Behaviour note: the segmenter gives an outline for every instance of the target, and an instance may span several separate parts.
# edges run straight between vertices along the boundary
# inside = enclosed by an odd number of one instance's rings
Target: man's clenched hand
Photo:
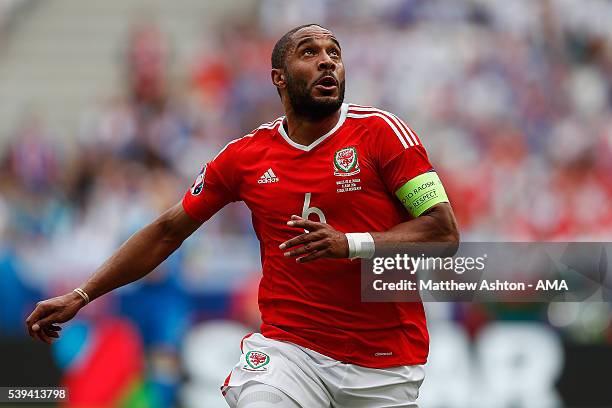
[[[347,258],[349,253],[348,241],[344,233],[339,232],[326,223],[322,223],[311,221],[295,215],[293,215],[287,225],[293,227],[305,229],[307,232],[297,236],[283,243],[278,247],[282,250],[291,249],[283,254],[287,257],[297,257],[296,261],[302,263],[311,261],[322,258]]]

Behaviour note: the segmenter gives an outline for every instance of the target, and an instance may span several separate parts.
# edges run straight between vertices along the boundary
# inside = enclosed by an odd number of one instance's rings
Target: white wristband
[[[349,251],[349,258],[353,259],[356,258],[364,258],[368,259],[373,257],[375,249],[374,240],[370,233],[349,233],[345,234],[348,241]]]

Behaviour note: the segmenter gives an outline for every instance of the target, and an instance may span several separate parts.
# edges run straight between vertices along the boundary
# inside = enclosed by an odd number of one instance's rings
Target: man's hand
[[[307,230],[308,232],[297,236],[283,243],[278,247],[282,250],[297,247],[284,253],[285,257],[297,257],[296,262],[303,263],[322,258],[347,258],[349,253],[348,241],[345,234],[334,229],[328,224],[311,221],[295,215],[293,215],[286,225]]]
[[[54,338],[59,338],[59,332],[61,328],[57,323],[63,323],[73,318],[80,309],[85,305],[85,300],[74,291],[64,295],[39,302],[34,310],[26,320],[26,323],[29,334],[32,338],[37,338],[46,343],[51,344]]]

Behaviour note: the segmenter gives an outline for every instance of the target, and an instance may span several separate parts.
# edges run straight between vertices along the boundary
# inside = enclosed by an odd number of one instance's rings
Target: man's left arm
[[[369,233],[374,242],[374,246],[388,244],[411,243],[423,242],[428,243],[435,242],[457,244],[459,240],[459,234],[456,220],[449,202],[443,202],[433,206],[418,217],[395,226],[387,231]],[[306,229],[310,232],[296,236],[280,245],[280,250],[286,250],[285,257],[295,257],[297,262],[302,263],[322,258],[347,258],[353,255],[349,243],[349,237],[345,234],[336,230],[328,224],[311,221],[294,215],[288,223],[289,226]]]
[[[384,232],[372,232],[371,235],[374,239],[375,244],[401,243],[412,242],[434,242],[455,243],[459,243],[459,233],[456,219],[449,202],[442,202],[433,206],[418,217],[406,222],[398,224],[389,230]]]

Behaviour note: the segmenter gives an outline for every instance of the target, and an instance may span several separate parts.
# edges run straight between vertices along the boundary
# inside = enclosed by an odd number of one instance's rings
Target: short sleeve
[[[394,193],[408,181],[421,174],[433,170],[426,151],[416,133],[395,115],[387,112],[379,116],[374,125],[373,152],[383,181],[390,192]]]
[[[205,165],[200,171],[191,187],[185,194],[182,201],[183,208],[188,215],[195,219],[203,222],[207,220],[227,204],[231,202],[239,200],[239,184],[236,176],[237,170],[236,165],[236,161],[233,160],[235,149],[231,141],[216,157]]]
[[[449,201],[440,181],[417,134],[395,115],[387,113],[377,123],[375,130],[375,145],[373,149],[380,174],[387,189],[397,197],[413,216],[418,216],[437,203]]]

